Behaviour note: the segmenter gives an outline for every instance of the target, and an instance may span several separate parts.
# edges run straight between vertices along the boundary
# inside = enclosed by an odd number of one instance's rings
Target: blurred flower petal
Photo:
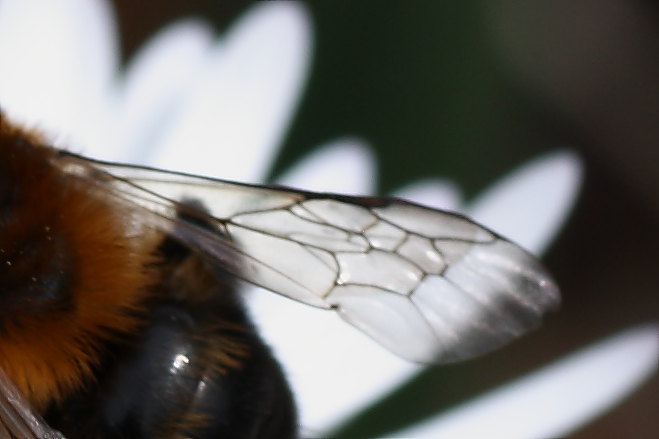
[[[394,192],[394,196],[408,199],[434,208],[455,211],[459,210],[461,205],[462,195],[458,186],[452,182],[447,180],[433,179],[426,179],[403,187]]]
[[[75,148],[103,140],[101,121],[108,121],[107,94],[117,62],[112,14],[105,2],[90,0],[5,0],[0,3],[0,58],[3,64],[0,70],[0,88],[1,104],[10,116],[21,123],[42,128],[52,135],[66,137],[68,146]]]
[[[277,180],[280,184],[314,191],[364,195],[373,193],[376,179],[374,165],[374,158],[366,143],[358,139],[349,138],[334,141],[321,147],[316,152],[306,155],[301,162],[289,170]]]
[[[582,169],[580,161],[574,153],[566,150],[546,155],[526,164],[491,187],[477,198],[466,210],[471,217],[524,247],[533,253],[541,254],[562,225],[576,198],[582,179]]]
[[[250,310],[262,334],[284,366],[298,403],[301,426],[311,431],[326,430],[365,406],[389,392],[392,388],[420,367],[398,358],[346,323],[335,313],[310,307],[256,288],[249,295]]]
[[[396,433],[391,437],[440,438],[475,438],[479,437],[516,439],[563,437],[613,406],[656,372],[659,358],[659,324],[649,324],[624,331],[596,344],[581,350],[560,361],[449,411],[440,416],[415,427]]]
[[[165,130],[155,165],[166,168],[174,168],[196,173],[246,181],[258,181],[263,178],[286,129],[303,87],[310,53],[310,29],[306,10],[300,2],[266,2],[252,7],[217,45],[203,76],[196,81],[190,97],[183,105],[180,119],[173,122],[169,130]]]
[[[163,133],[163,128],[170,125],[174,117],[178,116],[184,95],[192,86],[194,75],[199,73],[212,44],[212,31],[205,23],[194,21],[183,21],[170,26],[151,39],[131,61],[124,76],[124,80],[117,92],[117,112],[119,119],[120,132],[115,142],[115,149],[110,152],[113,160],[135,163],[145,163],[149,160],[154,145]]]

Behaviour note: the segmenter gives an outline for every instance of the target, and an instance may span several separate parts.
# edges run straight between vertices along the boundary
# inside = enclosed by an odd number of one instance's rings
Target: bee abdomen
[[[210,327],[198,319],[178,303],[166,303],[154,307],[151,320],[137,341],[117,350],[116,360],[108,363],[107,369],[96,374],[102,380],[51,410],[46,417],[50,425],[65,433],[68,439],[93,437],[90,432],[102,432],[102,438],[174,438],[193,437],[199,439],[222,437],[241,438],[278,438],[294,437],[297,427],[291,396],[279,366],[251,328],[208,331]],[[236,353],[231,364],[222,364],[220,359],[227,354],[227,346],[232,346]]]

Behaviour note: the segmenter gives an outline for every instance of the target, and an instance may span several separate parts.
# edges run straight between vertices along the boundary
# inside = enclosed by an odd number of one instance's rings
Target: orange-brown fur
[[[0,283],[0,295],[7,292],[4,288],[22,280],[36,281],[42,267],[53,257],[60,257],[63,250],[70,281],[69,291],[73,299],[70,309],[49,313],[21,312],[20,308],[9,311],[0,309],[0,365],[35,408],[40,409],[83,386],[86,379],[91,379],[93,365],[98,361],[102,344],[118,335],[135,331],[140,323],[138,316],[147,290],[143,287],[149,283],[146,267],[152,262],[152,251],[158,238],[155,233],[147,231],[137,240],[130,236],[125,222],[131,221],[130,209],[105,197],[89,182],[63,173],[58,164],[57,151],[47,146],[36,136],[11,126],[0,116],[0,174],[0,207],[0,263],[3,267]],[[36,243],[38,252],[29,258],[21,253],[21,242]],[[6,202],[9,197],[5,192],[17,189],[14,203]],[[18,139],[23,139],[30,146],[21,145]]]

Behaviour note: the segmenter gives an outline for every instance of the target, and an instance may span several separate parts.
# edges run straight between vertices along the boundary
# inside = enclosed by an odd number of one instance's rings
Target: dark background
[[[585,164],[585,181],[573,215],[544,258],[562,287],[564,302],[561,312],[550,317],[542,330],[487,358],[453,366],[431,369],[367,413],[360,414],[338,433],[346,437],[373,437],[446,408],[615,331],[659,318],[659,65],[659,9],[653,1],[597,0],[574,2],[567,0],[499,0],[463,2],[400,2],[331,0],[306,2],[313,20],[315,45],[310,81],[276,166],[275,175],[315,145],[348,133],[368,139],[377,151],[381,192],[422,177],[441,176],[455,179],[470,197],[508,171],[543,152],[566,146],[578,151]],[[126,59],[154,32],[174,20],[191,16],[203,17],[221,31],[248,7],[252,2],[209,0],[138,2],[115,0]],[[580,438],[659,437],[657,414],[658,376],[617,407],[571,437]]]

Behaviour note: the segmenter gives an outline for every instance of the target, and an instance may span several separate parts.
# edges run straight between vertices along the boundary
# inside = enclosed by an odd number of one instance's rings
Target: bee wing
[[[27,402],[6,375],[2,369],[0,369],[0,437],[5,438],[28,439],[64,439],[64,435],[50,428],[44,420],[32,410]]]
[[[397,199],[355,197],[299,191],[275,186],[256,186],[138,167],[96,163],[96,167],[114,176],[113,190],[122,197],[141,206],[159,218],[176,219],[175,199],[196,198],[202,201],[229,241],[217,237],[190,221],[169,231],[180,239],[221,263],[226,270],[252,283],[313,306],[335,310],[346,320],[400,356],[416,362],[454,362],[485,353],[515,338],[538,325],[544,312],[557,306],[560,299],[556,284],[536,259],[521,248],[461,215],[433,209]]]

